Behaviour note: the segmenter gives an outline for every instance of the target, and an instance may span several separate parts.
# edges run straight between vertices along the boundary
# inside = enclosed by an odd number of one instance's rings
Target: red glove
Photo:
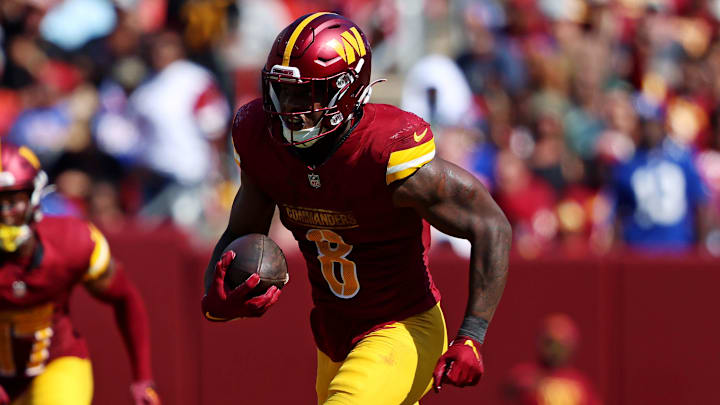
[[[0,405],[8,405],[10,404],[10,400],[9,397],[6,392],[2,386],[0,386]]]
[[[224,254],[216,265],[215,276],[207,293],[202,299],[202,312],[209,321],[226,321],[241,317],[258,317],[264,314],[279,298],[281,291],[273,285],[262,295],[248,299],[247,296],[252,289],[256,287],[260,280],[258,274],[253,274],[242,284],[231,291],[226,291],[224,284],[224,278],[229,265],[235,257],[235,253],[231,250]]]
[[[160,405],[161,403],[158,395],[156,392],[154,383],[150,380],[141,380],[143,381],[138,381],[131,384],[130,389],[135,405]]]
[[[459,387],[477,384],[484,372],[484,368],[481,355],[479,351],[481,344],[473,339],[462,336],[458,336],[451,344],[447,351],[440,357],[433,374],[434,383],[433,385],[435,392],[439,392],[442,386],[442,384],[446,382]]]

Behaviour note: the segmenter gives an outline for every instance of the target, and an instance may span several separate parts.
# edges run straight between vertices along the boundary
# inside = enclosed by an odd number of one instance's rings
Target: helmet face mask
[[[301,17],[285,29],[277,38],[262,72],[263,100],[264,109],[268,117],[268,126],[271,134],[285,144],[301,148],[310,146],[320,138],[337,130],[352,118],[356,110],[362,107],[364,95],[369,84],[371,55],[369,44],[357,26],[343,17],[333,13],[317,13]]]
[[[271,108],[266,110],[274,125],[281,124],[284,141],[290,145],[301,148],[310,146],[318,139],[338,129],[346,117],[339,111],[337,100],[345,94],[357,76],[350,73],[344,72],[325,78],[300,77],[279,73],[274,73],[271,69],[270,73],[263,71],[263,83],[264,93],[268,97]]]
[[[0,191],[0,214],[2,214],[0,223],[11,225],[19,225],[27,222],[28,212],[30,205],[32,190],[14,190],[12,191]]]

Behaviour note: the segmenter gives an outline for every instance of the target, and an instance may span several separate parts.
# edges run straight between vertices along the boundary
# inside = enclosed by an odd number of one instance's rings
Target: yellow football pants
[[[58,358],[50,362],[41,374],[35,377],[25,393],[15,400],[11,405],[91,405],[93,390],[93,380],[91,362],[87,359],[67,356]]]
[[[438,359],[447,347],[447,332],[442,311],[439,304],[425,312],[391,324],[384,328],[371,333],[358,342],[343,362],[334,362],[319,350],[316,386],[318,405],[404,405],[417,404],[419,400],[432,386],[432,374]]]

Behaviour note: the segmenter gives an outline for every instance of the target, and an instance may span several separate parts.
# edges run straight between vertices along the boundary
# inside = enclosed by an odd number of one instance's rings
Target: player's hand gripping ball
[[[228,246],[216,266],[213,281],[202,301],[202,312],[209,321],[225,321],[241,317],[258,317],[262,315],[280,298],[280,289],[288,280],[287,265],[283,254],[277,245],[265,235],[255,234],[250,234],[237,239]]]
[[[261,234],[248,234],[233,241],[225,248],[224,253],[233,250],[236,255],[226,273],[224,281],[227,288],[233,290],[246,281],[252,274],[258,274],[260,279],[258,285],[252,289],[250,295],[255,296],[265,293],[272,285],[281,288],[289,281],[286,259],[282,251],[274,241],[265,235]]]
[[[451,344],[447,351],[440,358],[436,366],[433,376],[434,378],[433,385],[435,392],[439,392],[443,383],[447,383],[460,387],[471,385],[476,385],[484,372],[484,368],[481,354],[479,350],[482,344],[468,337],[458,336]]]

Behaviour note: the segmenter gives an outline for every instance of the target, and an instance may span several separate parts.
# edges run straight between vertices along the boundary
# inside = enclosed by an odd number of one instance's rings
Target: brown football
[[[236,255],[226,273],[224,281],[227,288],[231,290],[238,286],[254,273],[258,273],[260,277],[260,282],[251,293],[251,296],[262,295],[269,287],[274,285],[278,288],[282,288],[289,279],[286,260],[282,251],[274,241],[265,235],[256,233],[243,236],[234,240],[225,248],[224,253],[232,249]]]

